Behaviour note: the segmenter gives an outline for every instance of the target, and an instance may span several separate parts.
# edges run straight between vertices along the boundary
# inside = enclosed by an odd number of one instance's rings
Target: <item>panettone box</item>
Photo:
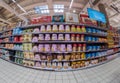
[[[65,21],[68,22],[75,23],[79,23],[79,19],[77,18],[79,18],[78,15],[78,14],[71,13],[67,12],[65,16]]]

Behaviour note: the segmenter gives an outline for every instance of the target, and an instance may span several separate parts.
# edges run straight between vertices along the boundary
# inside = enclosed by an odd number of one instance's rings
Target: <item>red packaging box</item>
[[[31,24],[35,24],[44,23],[48,23],[52,21],[52,17],[50,16],[42,16],[40,17],[34,18],[31,20]]]

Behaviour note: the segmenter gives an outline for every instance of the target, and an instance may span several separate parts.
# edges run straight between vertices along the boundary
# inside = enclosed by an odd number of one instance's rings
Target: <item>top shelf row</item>
[[[39,24],[35,24],[24,26],[20,27],[23,29],[25,28],[29,28],[33,27],[31,28],[44,25],[69,25],[82,26],[94,28],[106,31],[109,29],[97,26],[90,25],[77,23],[63,23],[59,22],[61,23],[57,22],[53,22],[51,23],[45,23]]]
[[[83,24],[75,23],[43,23],[41,24],[35,24],[24,26],[19,27],[20,29],[24,29],[35,28],[37,27],[51,25],[49,26],[55,25],[60,26],[58,25],[63,25],[64,27],[68,25],[68,26],[72,27],[73,26],[77,27],[77,26],[81,27],[82,26],[92,28],[101,30],[106,31],[109,29],[101,27],[96,26]],[[13,30],[14,28],[10,29],[7,29],[0,32],[1,33],[2,33]],[[18,28],[17,26],[16,28]]]

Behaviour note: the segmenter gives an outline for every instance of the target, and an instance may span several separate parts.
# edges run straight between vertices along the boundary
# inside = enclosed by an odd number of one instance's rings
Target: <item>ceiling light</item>
[[[52,7],[54,8],[54,12],[57,13],[64,12],[64,5],[56,5],[56,4]]]
[[[35,13],[40,14],[48,14],[50,12],[47,5],[43,5],[45,6],[38,6],[34,8]]]
[[[74,0],[71,0],[71,2],[69,8],[71,8]]]
[[[73,13],[77,12],[75,11],[77,10],[73,10]]]
[[[15,0],[11,0],[15,3],[17,2]]]

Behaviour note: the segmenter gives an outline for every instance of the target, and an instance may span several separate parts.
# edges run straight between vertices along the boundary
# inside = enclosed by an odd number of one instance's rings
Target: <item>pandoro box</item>
[[[77,18],[79,18],[78,15],[78,14],[71,13],[67,12],[65,16],[65,20],[66,22],[79,23],[79,19]]]

